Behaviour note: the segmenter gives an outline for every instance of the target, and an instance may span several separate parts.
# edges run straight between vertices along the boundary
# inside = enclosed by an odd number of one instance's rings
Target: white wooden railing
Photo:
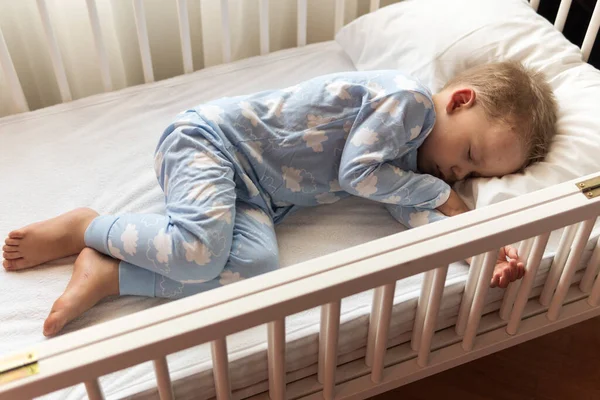
[[[212,343],[217,399],[231,399],[231,383],[229,379],[226,336],[262,324],[268,324],[269,395],[271,399],[286,399],[285,317],[321,305],[321,328],[319,352],[319,394],[328,400],[333,398],[355,383],[336,383],[337,359],[337,340],[340,324],[340,302],[345,297],[375,288],[365,359],[372,389],[392,378],[385,371],[395,368],[386,357],[393,293],[396,281],[425,272],[411,339],[416,365],[412,367],[410,351],[399,374],[405,378],[411,374],[422,374],[423,368],[449,367],[462,363],[474,354],[505,347],[507,338],[515,336],[533,337],[571,323],[600,314],[600,278],[596,278],[600,256],[600,247],[596,247],[578,288],[571,288],[573,276],[600,210],[600,197],[588,198],[576,185],[580,180],[558,185],[414,230],[397,234],[283,269],[216,290],[200,294],[50,340],[36,345],[37,374],[16,382],[0,385],[0,398],[30,398],[84,381],[90,399],[103,398],[97,377],[153,359],[161,399],[172,399],[172,390],[166,359],[166,355],[204,343]],[[481,324],[483,308],[498,250],[504,244],[519,242],[527,265],[525,277],[517,287],[515,301],[507,301],[510,291],[505,292],[505,321],[499,319],[493,323],[496,337],[503,330],[503,341],[477,343],[478,335],[490,330],[490,324]],[[448,264],[475,255],[461,304],[459,320],[445,347],[460,346],[448,354],[432,346]],[[565,230],[549,276],[558,275],[558,280],[547,278],[544,289],[550,298],[549,308],[530,299],[533,281],[551,232],[564,227],[572,227]],[[525,305],[531,306],[538,303],[533,315],[542,313],[546,317],[524,319]],[[564,309],[565,305],[578,300],[577,306]],[[435,360],[430,359],[433,351],[437,354]]]

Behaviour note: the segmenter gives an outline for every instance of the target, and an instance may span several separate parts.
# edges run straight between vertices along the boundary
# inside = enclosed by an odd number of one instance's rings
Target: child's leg
[[[261,210],[251,205],[237,202],[236,213],[231,252],[225,268],[217,278],[205,283],[193,283],[179,282],[137,266],[105,256],[90,248],[84,249],[75,262],[72,278],[63,294],[54,304],[44,324],[44,335],[51,336],[58,332],[69,322],[79,316],[105,297],[113,295],[140,295],[162,297],[175,299],[191,295],[249,278],[277,269],[278,265],[278,252],[275,234],[270,217]]]
[[[148,295],[141,288],[140,282],[151,282],[154,289],[154,296],[166,298],[182,298],[266,273],[277,269],[279,265],[278,248],[273,224],[269,216],[257,207],[246,203],[238,202],[236,208],[236,213],[231,250],[228,261],[223,270],[217,278],[205,283],[193,283],[179,282],[166,277],[122,262],[120,266],[119,286],[121,295],[130,294],[139,294]]]
[[[160,183],[165,193],[166,201],[166,215],[150,214],[128,214],[117,216],[100,216],[91,223],[85,234],[86,245],[102,253],[181,282],[207,282],[219,276],[227,260],[231,245],[236,198],[233,166],[224,155],[201,135],[203,131],[183,126],[175,129],[162,143],[157,153],[157,163]],[[154,287],[148,289],[147,295],[153,296]]]
[[[144,273],[165,275],[174,280],[186,284],[190,284],[210,281],[220,275],[227,261],[231,247],[236,202],[233,166],[219,151],[200,135],[200,130],[176,128],[161,145],[157,154],[157,166],[160,184],[165,192],[167,215],[139,214],[127,214],[120,216],[101,216],[94,219],[85,232],[85,245],[113,258],[104,258],[92,251],[82,252],[74,269],[72,280],[65,292],[55,303],[45,325],[45,333],[51,335],[57,332],[69,321],[79,315],[105,296],[116,294],[113,283],[119,281],[118,267],[114,259],[123,260],[123,265],[136,265],[137,267],[124,270],[124,283],[129,276],[136,281],[137,294],[154,297],[154,281],[150,284],[142,278]],[[91,275],[89,269],[94,265],[117,273],[102,275],[102,283],[99,274]],[[98,285],[102,285],[103,290],[84,282],[76,277],[87,274]],[[88,273],[78,273],[87,269]]]

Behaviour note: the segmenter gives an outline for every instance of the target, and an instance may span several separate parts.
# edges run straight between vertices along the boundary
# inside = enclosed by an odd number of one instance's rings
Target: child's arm
[[[468,207],[453,189],[450,190],[450,195],[447,201],[436,209],[447,216],[453,216],[470,211]]]
[[[414,150],[423,136],[430,132],[434,119],[433,105],[430,99],[418,92],[405,91],[395,92],[365,103],[357,114],[351,127],[341,156],[338,176],[340,187],[350,194],[397,206],[418,208],[431,210],[447,201],[451,187],[445,182],[430,175],[399,168],[395,163],[402,155]]]
[[[503,246],[499,251],[491,283],[491,287],[498,286],[502,288],[506,288],[510,282],[520,279],[524,276],[525,271],[523,262],[519,259],[517,251],[513,246]],[[452,190],[447,202],[436,209],[447,216],[453,216],[470,211],[466,205],[454,190]],[[469,258],[465,260],[470,266],[472,258]]]

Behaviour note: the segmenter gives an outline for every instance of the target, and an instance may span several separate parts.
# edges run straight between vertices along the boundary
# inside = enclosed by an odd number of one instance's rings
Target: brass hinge
[[[25,353],[17,354],[0,360],[0,385],[37,374],[39,372],[39,368],[37,356],[35,352],[27,352]]]
[[[577,182],[577,186],[581,191],[584,195],[590,199],[600,196],[600,176],[578,183]]]

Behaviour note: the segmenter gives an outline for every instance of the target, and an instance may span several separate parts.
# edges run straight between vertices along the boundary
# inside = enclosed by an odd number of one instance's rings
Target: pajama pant
[[[99,216],[90,225],[85,234],[85,245],[114,258],[120,259],[119,272],[120,294],[170,298],[181,298],[275,270],[278,266],[278,252],[273,223],[270,216],[256,205],[239,199],[236,193],[235,170],[231,161],[218,149],[206,139],[200,127],[176,127],[157,148],[155,164],[158,180],[166,198],[166,215],[152,214],[126,214],[118,216]]]

